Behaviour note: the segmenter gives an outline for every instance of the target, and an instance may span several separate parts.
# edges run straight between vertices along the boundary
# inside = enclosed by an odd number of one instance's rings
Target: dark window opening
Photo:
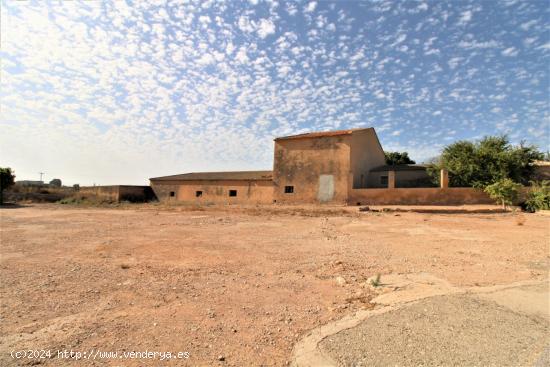
[[[361,205],[361,202],[357,202],[356,205],[359,206]]]
[[[381,176],[380,179],[380,184],[383,185],[388,185],[388,176]]]
[[[175,196],[175,192],[174,191],[170,191],[170,195],[169,193],[170,197],[174,197]]]
[[[286,193],[293,193],[294,191],[294,186],[285,186],[284,191]]]
[[[229,196],[232,197],[236,197],[237,195],[237,190],[229,190]]]
[[[201,197],[203,193],[202,191],[196,191],[196,197]]]

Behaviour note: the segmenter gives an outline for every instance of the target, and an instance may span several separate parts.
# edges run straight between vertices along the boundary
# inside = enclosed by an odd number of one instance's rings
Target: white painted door
[[[318,201],[323,202],[328,202],[332,200],[334,195],[334,175],[320,175],[319,178]]]

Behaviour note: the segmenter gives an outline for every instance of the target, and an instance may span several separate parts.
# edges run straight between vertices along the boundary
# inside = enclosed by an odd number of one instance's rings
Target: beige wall
[[[369,129],[365,130],[353,131],[351,142],[351,170],[353,174],[353,188],[371,187],[368,185],[369,179],[369,171],[374,168],[385,164],[385,157],[384,152],[379,142],[374,129]]]
[[[348,202],[351,206],[360,203],[360,205],[452,205],[475,204],[494,204],[494,200],[490,199],[487,194],[482,191],[471,188],[448,188],[444,189],[438,188],[399,188],[395,189],[356,189],[350,190],[350,197]]]
[[[322,202],[338,202],[345,203],[347,199],[348,183],[350,168],[350,155],[351,135],[281,140],[275,140],[273,182],[274,180],[274,199],[279,203]],[[294,192],[290,194],[284,192],[285,186],[294,186]]]
[[[123,201],[141,202],[150,200],[153,196],[150,187],[146,186],[118,185],[111,185],[109,186],[88,186],[80,187],[79,191],[74,192],[76,196],[80,197],[114,202]]]
[[[550,165],[538,165],[536,166],[535,167],[534,180],[538,181],[549,180],[550,180]]]
[[[238,204],[252,204],[259,203],[265,204],[273,202],[273,186],[272,181],[260,180],[220,180],[216,181],[163,181],[162,183],[152,181],[151,185],[158,199],[163,202],[177,201],[182,202],[195,203]],[[229,190],[237,190],[237,197],[229,197]],[[202,196],[196,197],[196,191],[202,191]],[[175,196],[170,198],[170,192],[174,192]]]
[[[119,195],[118,186],[83,186],[76,192],[76,196],[84,198],[92,198],[102,200],[115,202],[118,201]]]

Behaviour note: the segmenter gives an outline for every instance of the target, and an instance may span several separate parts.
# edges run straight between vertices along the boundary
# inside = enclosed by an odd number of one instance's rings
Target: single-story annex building
[[[275,138],[273,171],[250,171],[189,173],[151,178],[150,184],[157,198],[161,201],[176,201],[202,203],[257,203],[261,204],[274,203],[348,203],[354,199],[351,191],[366,189],[391,189],[414,186],[430,180],[423,165],[409,165],[389,166],[385,165],[385,155],[374,128],[361,128],[334,131],[316,132]]]

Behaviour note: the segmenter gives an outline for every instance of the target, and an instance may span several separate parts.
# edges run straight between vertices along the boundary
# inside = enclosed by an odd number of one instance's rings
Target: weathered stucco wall
[[[75,194],[80,197],[113,202],[123,201],[140,202],[148,201],[155,197],[149,186],[116,185],[112,185],[108,186],[87,186],[81,187]]]
[[[162,202],[176,201],[176,194],[179,188],[179,182],[165,181],[160,182],[162,183],[153,182],[155,181],[150,181],[150,185],[157,199]],[[174,192],[174,196],[170,196],[170,192]]]
[[[535,166],[534,180],[538,181],[549,180],[550,180],[550,164],[546,164],[542,165],[539,165]]]
[[[84,198],[88,198],[114,202],[118,201],[118,186],[87,186],[81,187],[77,192],[77,196]]]
[[[369,129],[365,130],[359,130],[353,132],[351,140],[351,170],[353,174],[353,187],[358,188],[371,187],[368,185],[369,179],[369,171],[374,168],[385,164],[385,157],[384,152],[379,142],[374,129]]]
[[[273,202],[273,186],[272,181],[264,180],[244,180],[240,181],[232,180],[218,180],[214,181],[165,181],[161,183],[155,182],[150,183],[158,199],[164,202],[176,201],[192,203],[241,204],[265,204]],[[236,190],[236,196],[229,196],[230,190]],[[198,191],[202,192],[200,196],[196,196]],[[170,196],[171,191],[175,196]]]
[[[349,205],[356,205],[360,202],[360,205],[451,205],[474,204],[493,204],[494,200],[490,199],[487,194],[482,191],[471,188],[448,188],[444,189],[438,188],[398,188],[394,189],[350,189]]]
[[[275,141],[273,181],[274,185],[274,199],[279,203],[328,202],[346,202],[350,167],[350,155],[351,135],[335,136],[298,139],[284,139]],[[285,193],[285,186],[293,186],[293,193]]]

